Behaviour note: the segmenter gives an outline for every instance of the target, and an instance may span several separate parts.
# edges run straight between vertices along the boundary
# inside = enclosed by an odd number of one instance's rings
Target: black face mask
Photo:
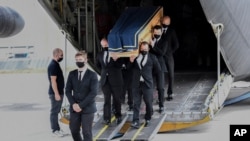
[[[62,58],[60,58],[56,61],[60,62],[64,59]]]
[[[141,51],[139,52],[143,55],[145,55],[149,52],[147,51]]]
[[[156,39],[160,38],[160,35],[154,34],[154,36]]]
[[[76,62],[76,65],[80,68],[84,67],[85,65],[85,63],[83,62]]]
[[[163,24],[162,25],[163,28],[166,28],[170,25]]]
[[[103,47],[104,51],[108,51],[108,47],[104,47],[104,49]]]

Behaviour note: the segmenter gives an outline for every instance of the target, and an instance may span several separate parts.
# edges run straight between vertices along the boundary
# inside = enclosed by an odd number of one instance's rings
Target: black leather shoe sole
[[[145,125],[143,126],[148,127],[150,125],[150,121],[148,120],[146,120],[145,123]]]
[[[139,123],[134,123],[130,125],[132,126],[131,127],[138,129],[139,129]]]
[[[168,101],[174,100],[173,99],[172,95],[170,95],[165,99]]]
[[[164,110],[164,108],[162,107],[159,108],[159,113],[162,113]]]
[[[122,119],[121,118],[117,118],[116,123],[117,125],[121,123]]]
[[[104,123],[104,124],[109,125],[110,125],[111,122],[109,120],[105,120]]]

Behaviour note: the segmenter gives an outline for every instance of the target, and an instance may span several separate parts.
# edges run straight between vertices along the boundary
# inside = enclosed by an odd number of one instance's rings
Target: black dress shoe
[[[116,112],[115,108],[112,108],[112,113],[115,114]]]
[[[162,113],[164,111],[164,107],[159,107],[159,113]]]
[[[117,125],[121,123],[122,119],[123,118],[119,117],[116,119],[116,123]]]
[[[110,120],[104,120],[104,124],[109,125],[110,124]]]
[[[173,99],[172,95],[167,95],[169,96],[165,99],[168,101],[174,100]]]
[[[138,129],[139,129],[139,122],[136,121],[132,123],[131,126],[132,127]]]
[[[145,123],[145,125],[143,126],[148,127],[150,124],[150,120],[146,120]]]
[[[129,111],[133,111],[133,106],[129,106]]]

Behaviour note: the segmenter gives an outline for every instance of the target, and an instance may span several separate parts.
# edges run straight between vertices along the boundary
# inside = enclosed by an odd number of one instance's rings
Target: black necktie
[[[145,56],[146,55],[141,55],[143,56],[141,62],[140,61],[141,69],[143,68],[143,63]]]
[[[157,46],[158,42],[157,38],[154,45],[154,47]]]
[[[79,73],[78,80],[81,81],[81,75],[82,71],[79,71]]]
[[[166,29],[164,29],[163,32],[164,36],[166,33]]]

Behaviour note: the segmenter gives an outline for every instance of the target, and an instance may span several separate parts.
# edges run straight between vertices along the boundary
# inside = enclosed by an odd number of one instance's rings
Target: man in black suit
[[[154,72],[154,74],[156,77],[156,82],[158,94],[159,108],[159,113],[162,113],[164,110],[164,86],[165,84],[164,73],[168,72],[167,71],[166,64],[164,58],[164,54],[165,56],[168,46],[168,45],[167,41],[162,38],[162,27],[159,25],[157,25],[153,27],[153,38],[151,42],[151,47],[150,52],[154,54],[156,56],[161,67],[161,71],[159,72]]]
[[[101,71],[101,77],[100,81],[103,93],[104,93],[104,106],[103,110],[104,114],[104,120],[105,124],[109,125],[111,121],[111,95],[113,98],[114,105],[115,111],[116,123],[118,124],[120,123],[122,119],[121,118],[122,114],[121,113],[121,94],[123,89],[123,85],[122,66],[123,62],[121,58],[119,58],[115,55],[114,54],[111,58],[109,51],[108,50],[108,43],[107,39],[103,38],[101,41],[101,46],[102,44],[103,51],[98,54],[97,57],[97,66]]]
[[[165,41],[166,40],[168,43],[168,47],[165,55],[164,56],[166,64],[168,71],[168,88],[167,92],[168,96],[166,99],[169,101],[170,101],[174,98],[172,96],[173,92],[174,76],[174,60],[173,53],[179,48],[179,44],[177,36],[175,30],[173,28],[169,27],[171,20],[169,16],[164,16],[162,20],[163,33],[162,35]]]
[[[80,127],[82,127],[82,134],[84,138],[84,141],[92,141],[93,138],[92,133],[92,126],[94,118],[94,114],[97,110],[95,100],[98,90],[98,83],[97,74],[87,68],[87,53],[83,51],[79,51],[81,52],[76,53],[75,58],[78,69],[76,69],[70,72],[68,78],[66,85],[66,95],[70,104],[70,125],[69,125],[71,132],[74,141],[82,141],[82,138],[80,134]]]
[[[125,103],[126,97],[127,94],[127,103],[129,107],[129,109],[127,110],[132,111],[133,109],[133,102],[132,91],[131,87],[132,75],[131,76],[132,72],[131,69],[127,68],[127,66],[126,66],[129,61],[130,61],[128,57],[126,57],[125,59],[124,57],[124,62],[122,70],[124,83],[123,90],[121,97],[121,102],[124,103]]]
[[[133,122],[131,126],[138,129],[140,125],[139,115],[140,111],[141,102],[142,96],[146,106],[145,122],[145,126],[149,126],[150,121],[153,113],[153,109],[152,105],[153,99],[153,92],[154,88],[153,81],[153,77],[152,72],[153,74],[153,69],[157,72],[161,71],[160,70],[160,66],[157,59],[153,54],[149,53],[149,44],[146,42],[142,42],[140,45],[140,54],[136,58],[133,56],[130,57],[130,62],[131,62],[128,66],[132,71],[132,93],[134,102],[133,115]]]

